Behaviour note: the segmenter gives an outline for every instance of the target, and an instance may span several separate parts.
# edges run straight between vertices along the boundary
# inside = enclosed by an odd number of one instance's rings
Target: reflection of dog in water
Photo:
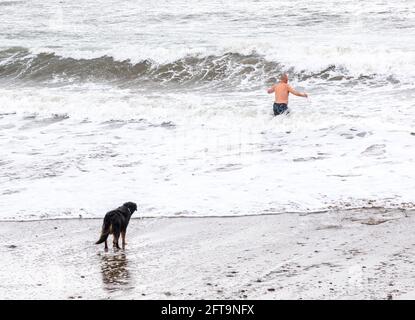
[[[105,215],[100,238],[95,244],[100,244],[105,242],[105,250],[108,250],[107,239],[109,234],[113,234],[113,247],[120,249],[118,242],[121,234],[122,240],[122,248],[125,249],[125,240],[126,230],[129,222],[132,215],[137,209],[137,205],[132,202],[127,202],[120,207],[116,209],[109,212]]]
[[[122,253],[121,254],[111,255],[104,254],[102,257],[102,264],[101,266],[104,285],[105,284],[109,286],[107,289],[111,289],[113,287],[110,285],[128,285],[130,278],[128,270],[126,254]]]

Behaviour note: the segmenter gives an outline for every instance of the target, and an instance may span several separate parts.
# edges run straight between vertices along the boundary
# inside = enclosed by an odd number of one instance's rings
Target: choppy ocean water
[[[68,217],[101,217],[105,211],[127,201],[137,201],[141,216],[163,216],[240,215],[373,207],[413,208],[415,196],[415,46],[415,10],[412,1],[257,1],[191,1],[88,1],[78,2],[45,0],[41,1],[0,1],[0,219],[30,219]],[[288,72],[292,86],[309,93],[310,99],[290,97],[291,116],[272,118],[272,97],[264,91],[282,72]]]

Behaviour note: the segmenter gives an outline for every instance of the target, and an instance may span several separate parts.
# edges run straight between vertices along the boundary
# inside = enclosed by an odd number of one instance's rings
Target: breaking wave
[[[396,83],[400,82],[392,75],[383,75],[379,78],[376,74],[351,75],[344,66],[328,65],[318,71],[296,70],[291,66],[287,66],[275,61],[270,61],[258,53],[244,54],[230,52],[219,55],[195,56],[187,56],[168,63],[161,64],[149,59],[145,59],[133,64],[130,60],[119,61],[110,56],[104,56],[88,59],[76,59],[69,57],[63,57],[56,54],[47,52],[35,54],[24,48],[15,47],[0,52],[0,79],[11,81],[19,81],[47,83],[54,82],[63,84],[77,82],[107,82],[123,86],[137,87],[157,84],[165,86],[178,86],[182,87],[203,86],[227,87],[231,86],[257,88],[274,81],[280,72],[288,72],[290,76],[298,81],[305,81],[311,79],[321,79],[327,81],[344,81],[349,84],[351,81],[370,82],[376,79],[377,83],[383,79],[387,83]]]

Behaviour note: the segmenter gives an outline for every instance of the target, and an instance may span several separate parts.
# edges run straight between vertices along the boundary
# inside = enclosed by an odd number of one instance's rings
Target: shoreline
[[[102,219],[95,218],[25,221],[0,221],[1,253],[4,263],[0,276],[0,299],[401,299],[415,298],[415,289],[412,257],[415,253],[415,218],[414,211],[368,209],[355,211],[351,210],[313,214],[276,214],[230,217],[170,217],[156,218],[138,217],[132,220],[127,231],[127,245],[126,250],[104,252],[103,246],[94,245],[100,231]]]
[[[351,211],[355,212],[362,211],[386,211],[415,212],[415,208],[410,208],[406,209],[400,208],[371,207],[358,207],[354,208],[331,209],[311,211],[297,211],[275,212],[266,212],[258,214],[227,215],[182,215],[148,216],[140,216],[140,213],[135,213],[131,220],[163,219],[179,219],[183,218],[188,219],[198,219],[221,218],[230,218],[253,217],[269,216],[286,215],[286,214],[303,216],[319,214],[335,214],[336,212],[343,211],[347,212]],[[0,219],[0,223],[19,222],[57,221],[88,220],[103,220],[104,214],[100,217],[59,217],[28,219],[22,219],[18,220],[10,219]]]

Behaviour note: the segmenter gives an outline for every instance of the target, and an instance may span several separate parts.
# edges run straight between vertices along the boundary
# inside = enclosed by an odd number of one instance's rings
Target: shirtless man
[[[288,100],[289,92],[297,96],[308,97],[307,93],[301,93],[292,88],[288,83],[288,74],[282,74],[280,78],[280,82],[278,84],[274,84],[272,87],[267,90],[268,94],[275,92],[275,100],[273,106],[274,116],[287,112],[288,108]]]

